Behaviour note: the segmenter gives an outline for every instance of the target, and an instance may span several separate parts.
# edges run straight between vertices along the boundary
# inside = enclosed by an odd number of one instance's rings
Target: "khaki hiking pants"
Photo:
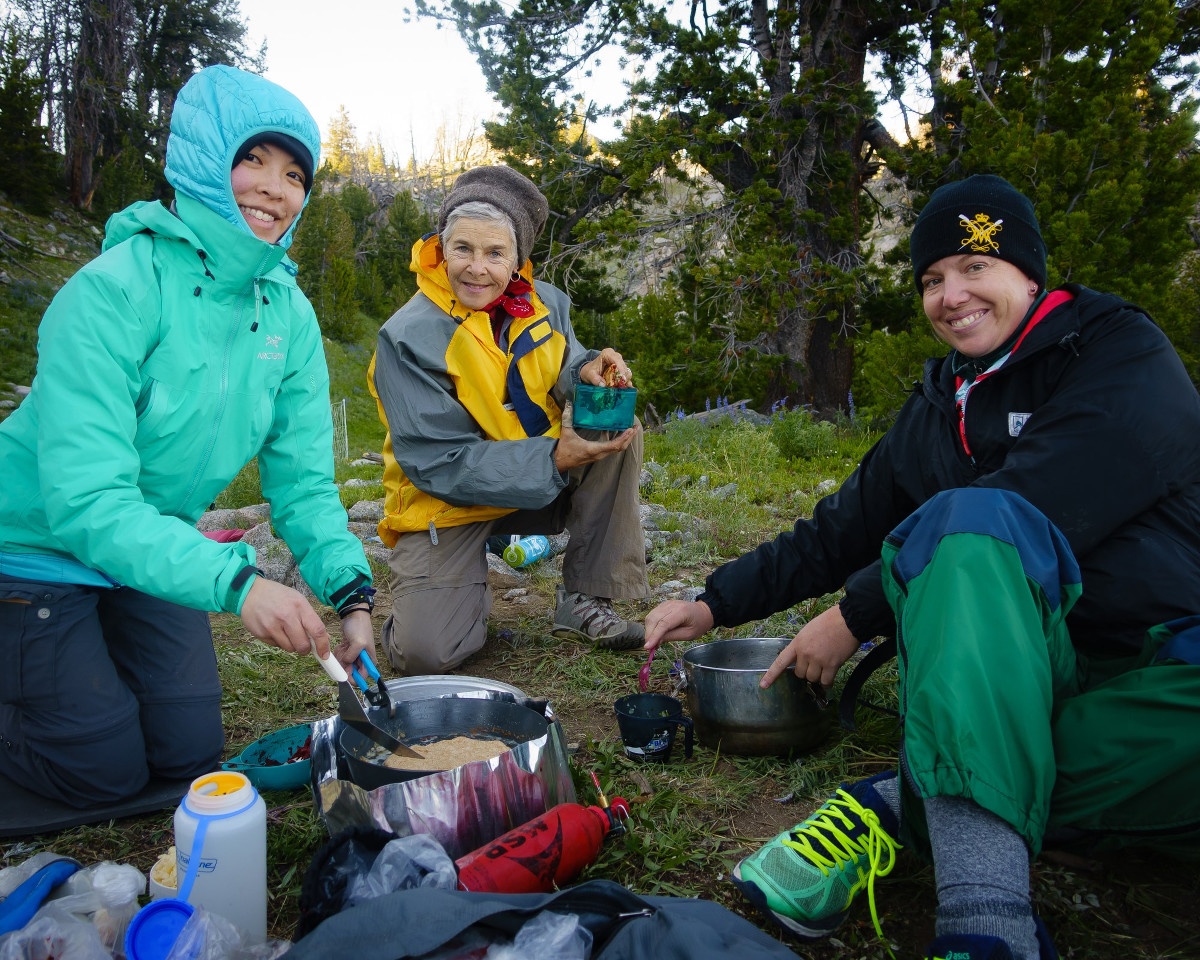
[[[650,595],[645,562],[645,540],[640,521],[638,483],[642,465],[643,439],[640,431],[626,451],[570,471],[567,488],[545,508],[517,511],[495,520],[438,529],[436,544],[427,531],[401,535],[389,558],[392,611],[382,627],[382,644],[396,670],[406,675],[443,674],[453,669],[482,648],[486,639],[486,620],[492,604],[484,542],[492,535],[556,534],[569,529],[570,537],[561,568],[565,590],[614,599],[639,599]]]

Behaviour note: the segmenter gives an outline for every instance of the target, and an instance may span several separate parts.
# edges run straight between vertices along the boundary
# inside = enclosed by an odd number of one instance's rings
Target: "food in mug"
[[[619,373],[615,364],[609,363],[604,366],[602,375],[604,380],[604,386],[609,387],[625,388],[631,386],[631,381],[627,379]]]

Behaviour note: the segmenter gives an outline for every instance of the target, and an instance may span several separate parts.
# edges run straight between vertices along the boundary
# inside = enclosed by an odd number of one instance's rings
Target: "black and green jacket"
[[[845,587],[841,607],[849,628],[862,640],[895,633],[894,617],[882,591],[879,563],[884,536],[940,490],[974,485],[1002,488],[1021,494],[1063,531],[1082,569],[1083,595],[1068,618],[1074,644],[1085,653],[1134,652],[1148,627],[1200,611],[1200,397],[1166,336],[1143,311],[1113,296],[1068,284],[1066,301],[1052,308],[1027,334],[1006,364],[974,387],[961,433],[955,402],[955,376],[946,358],[927,360],[923,381],[915,386],[894,424],[837,492],[819,501],[811,516],[753,551],[713,571],[700,598],[711,607],[717,625],[734,626]]]

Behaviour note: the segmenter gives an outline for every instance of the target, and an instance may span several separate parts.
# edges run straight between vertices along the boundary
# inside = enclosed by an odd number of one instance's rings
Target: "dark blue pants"
[[[166,602],[128,588],[110,590],[10,578],[0,581],[0,772],[31,791],[79,807],[124,799],[142,790],[151,775],[187,780],[218,768],[223,747],[220,686],[207,613]]]

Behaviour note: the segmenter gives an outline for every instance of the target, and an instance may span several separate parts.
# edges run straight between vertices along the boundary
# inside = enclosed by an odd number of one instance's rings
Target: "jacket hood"
[[[419,290],[446,312],[460,320],[475,312],[457,303],[451,288],[440,239],[438,233],[428,233],[414,243],[411,253],[410,269],[416,277]],[[531,261],[526,260],[518,274],[535,288],[530,297],[532,302],[536,297],[536,286],[533,279]],[[536,305],[540,306],[540,299]]]
[[[267,244],[251,234],[236,229],[201,202],[181,193],[176,199],[174,210],[169,210],[157,201],[137,202],[111,216],[107,222],[102,250],[106,251],[136,234],[144,233],[185,242],[197,252],[199,268],[225,283],[236,286],[255,278],[265,276],[277,266],[282,266],[290,282],[294,282],[295,266],[286,256],[281,245]]]
[[[217,65],[200,70],[181,88],[172,111],[165,166],[166,179],[176,190],[197,200],[249,235],[255,236],[235,202],[230,175],[238,149],[256,134],[281,133],[293,138],[310,151],[314,170],[319,166],[320,129],[300,100],[283,88],[259,76],[232,67]],[[299,220],[299,215],[276,245],[286,250],[290,245]],[[306,193],[303,206],[307,205],[311,190]]]
[[[106,251],[137,234],[147,232],[164,237],[183,240],[198,248],[202,246],[196,236],[179,217],[158,201],[138,201],[111,215],[105,225],[105,235],[101,249]]]

